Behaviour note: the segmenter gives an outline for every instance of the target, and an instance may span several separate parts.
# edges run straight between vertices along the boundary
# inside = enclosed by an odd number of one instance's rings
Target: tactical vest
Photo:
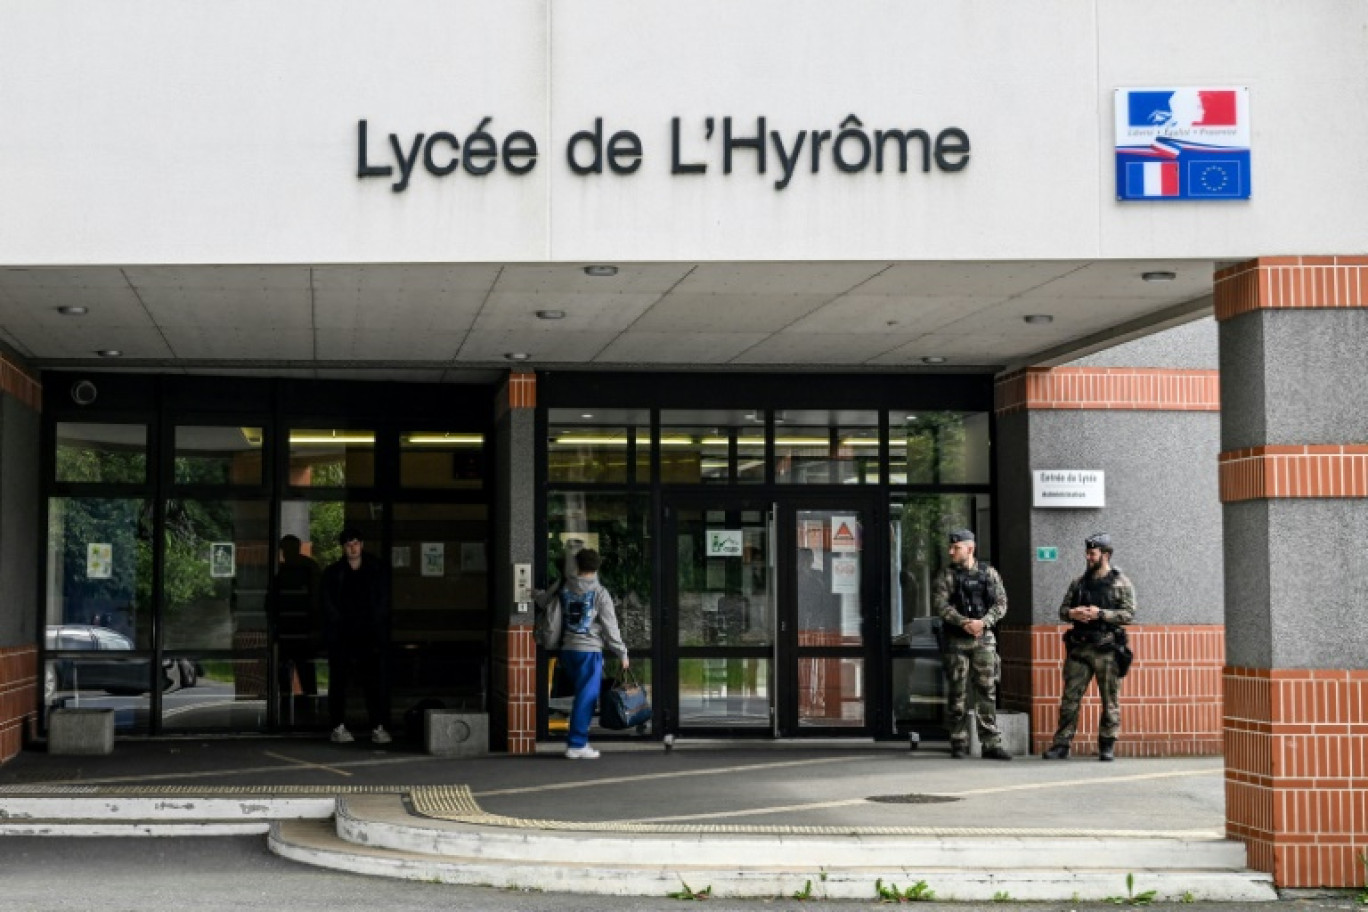
[[[954,569],[956,584],[950,595],[950,604],[964,617],[977,620],[983,619],[992,605],[997,601],[996,587],[989,573],[989,564],[979,561],[971,571]]]
[[[1100,578],[1087,575],[1076,589],[1072,607],[1095,606],[1105,610],[1113,609],[1112,589],[1113,583],[1120,573],[1118,568],[1113,567],[1108,574]],[[1105,645],[1116,641],[1117,635],[1124,628],[1099,619],[1095,621],[1084,622],[1074,621],[1071,630],[1066,633],[1066,641],[1094,645]]]

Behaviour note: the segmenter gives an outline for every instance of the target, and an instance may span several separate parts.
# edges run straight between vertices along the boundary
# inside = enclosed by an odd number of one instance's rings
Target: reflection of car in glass
[[[111,661],[65,658],[48,660],[45,675],[45,692],[47,700],[51,700],[58,689],[100,690],[117,695],[139,695],[149,691],[146,662],[118,660],[111,656]],[[132,640],[119,632],[98,626],[68,624],[47,626],[45,641],[48,653],[66,650],[128,652],[134,649]],[[186,658],[168,659],[162,662],[163,691],[196,686],[199,671],[194,662]]]

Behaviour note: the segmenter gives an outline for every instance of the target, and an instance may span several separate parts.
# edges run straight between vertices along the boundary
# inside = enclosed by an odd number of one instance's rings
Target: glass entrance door
[[[673,498],[666,510],[663,622],[666,653],[661,682],[666,731],[782,737],[817,734],[869,734],[866,617],[872,609],[864,557],[867,509],[858,499],[830,503],[792,499],[777,502],[730,497]]]

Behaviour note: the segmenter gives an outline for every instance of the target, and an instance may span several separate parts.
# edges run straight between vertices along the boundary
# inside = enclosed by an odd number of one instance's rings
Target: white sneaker
[[[569,748],[565,751],[565,757],[569,759],[596,759],[600,757],[600,752],[588,745]]]
[[[350,743],[354,741],[354,737],[347,729],[344,725],[339,725],[330,733],[330,740],[335,743]]]
[[[392,737],[382,726],[378,726],[371,732],[371,739],[373,743],[382,744],[387,744],[392,742]]]

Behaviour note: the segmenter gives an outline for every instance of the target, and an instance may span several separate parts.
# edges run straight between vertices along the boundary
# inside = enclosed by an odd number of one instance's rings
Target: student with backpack
[[[588,732],[601,688],[604,646],[615,652],[624,670],[630,666],[627,648],[621,637],[611,595],[600,583],[597,575],[603,559],[595,549],[581,549],[574,557],[577,574],[563,582],[555,596],[559,603],[561,632],[559,638],[560,666],[567,681],[572,683],[574,692],[565,757],[569,759],[596,759],[600,754],[588,744]]]

